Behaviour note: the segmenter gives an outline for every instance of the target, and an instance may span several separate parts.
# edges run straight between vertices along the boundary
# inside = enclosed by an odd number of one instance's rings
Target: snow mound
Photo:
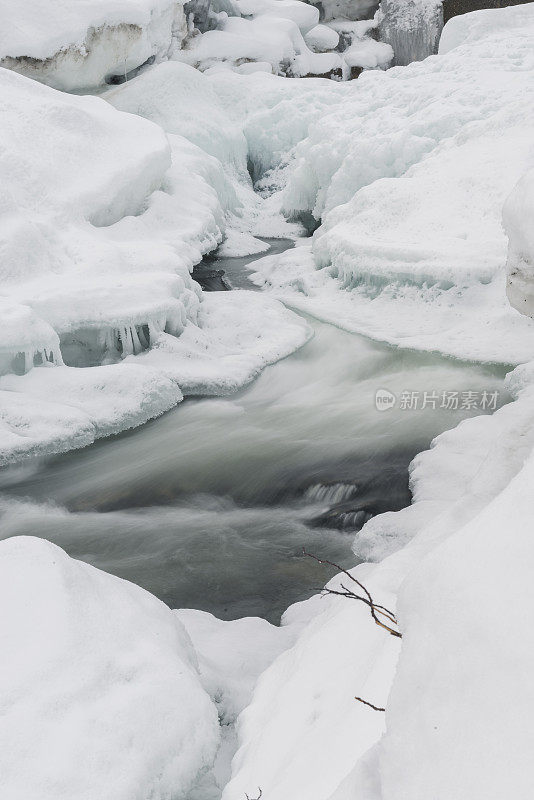
[[[305,41],[309,48],[315,52],[323,52],[336,48],[339,42],[339,34],[330,27],[320,24],[308,31],[305,37]]]
[[[43,540],[18,536],[0,543],[1,640],[6,657],[1,666],[2,704],[2,779],[4,796],[43,800],[64,798],[69,800],[150,798],[184,797],[203,772],[211,766],[220,737],[216,709],[200,684],[192,644],[182,624],[165,605],[140,588],[70,558],[59,548]]]
[[[11,69],[60,89],[68,91],[92,88],[125,76],[146,62],[166,58],[175,47],[179,47],[187,32],[183,4],[174,0],[119,0],[110,3],[103,0],[83,0],[74,4],[64,0],[38,0],[30,5],[3,0],[0,5],[3,24],[0,33],[0,65]]]
[[[388,705],[386,735],[380,746],[380,770],[383,800],[409,797],[418,800],[431,796],[467,800],[477,796],[495,800],[504,796],[529,797],[532,783],[531,753],[534,742],[529,720],[534,701],[530,682],[526,678],[533,666],[534,640],[520,613],[510,615],[511,608],[526,611],[532,606],[531,576],[534,566],[531,546],[534,464],[531,456],[509,486],[470,523],[424,559],[406,581],[399,598],[399,614],[404,636],[401,656]],[[507,768],[503,770],[503,741]]]
[[[126,84],[107,93],[106,97],[117,109],[142,116],[159,125],[168,133],[180,135],[199,147],[205,152],[216,158],[224,165],[234,167],[235,174],[243,179],[246,172],[246,142],[240,127],[230,122],[210,81],[204,76],[186,64],[175,62],[168,62],[152,68]]]

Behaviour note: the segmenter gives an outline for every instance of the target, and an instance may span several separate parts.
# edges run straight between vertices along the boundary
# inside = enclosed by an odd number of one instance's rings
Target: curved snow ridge
[[[3,790],[11,798],[22,794],[30,800],[56,800],[64,798],[115,800],[183,798],[212,763],[221,737],[215,705],[201,685],[194,648],[184,626],[168,607],[139,587],[68,557],[60,548],[39,538],[16,537],[0,542],[0,601],[9,612],[1,615],[0,634],[7,657],[1,665],[2,709],[0,728],[3,745],[0,755]]]
[[[85,90],[100,86],[117,75],[123,76],[149,60],[159,60],[169,56],[175,46],[179,48],[187,32],[183,4],[175,0],[115,0],[109,3],[98,0],[85,0],[75,3],[40,0],[31,7],[2,0],[4,26],[0,35],[0,65],[65,91]]]

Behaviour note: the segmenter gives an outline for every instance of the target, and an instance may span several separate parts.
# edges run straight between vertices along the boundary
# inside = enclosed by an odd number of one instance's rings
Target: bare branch
[[[354,699],[371,708],[376,711],[383,712],[385,712],[385,708],[378,707],[368,701],[367,701],[362,698],[355,696],[355,698]]]
[[[250,798],[248,794],[245,794],[246,800],[261,800],[262,796],[262,789],[258,787],[258,791],[259,793],[257,797],[258,798]]]
[[[395,614],[385,607],[375,603],[367,588],[348,571],[339,565],[326,559],[322,559],[308,552],[303,547],[303,554],[315,560],[321,564],[328,564],[344,574],[363,591],[363,596],[349,589],[343,584],[341,584],[342,591],[326,588],[322,590],[325,595],[331,594],[348,598],[360,601],[368,606],[372,617],[376,624],[383,628],[395,637],[402,638],[402,634],[397,630],[379,619],[378,615],[387,620],[394,626],[398,625]]]

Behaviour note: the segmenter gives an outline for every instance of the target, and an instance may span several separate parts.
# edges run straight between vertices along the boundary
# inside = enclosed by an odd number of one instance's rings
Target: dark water
[[[195,267],[192,274],[194,279],[207,291],[215,291],[233,289],[257,289],[250,279],[249,274],[255,270],[249,268],[256,260],[265,256],[281,253],[293,246],[293,241],[286,239],[277,239],[261,238],[265,243],[269,244],[269,250],[252,256],[236,257],[220,257],[216,254],[205,257],[201,263]]]
[[[62,546],[69,554],[142,585],[172,606],[206,609],[225,619],[257,614],[276,622],[287,605],[313,594],[334,573],[302,555],[302,548],[348,567],[357,563],[357,531],[367,518],[382,511],[401,508],[409,502],[407,467],[414,454],[427,447],[434,436],[473,412],[436,409],[378,411],[375,406],[375,390],[385,387],[399,396],[402,391],[491,390],[500,388],[503,372],[387,347],[321,323],[314,323],[315,337],[297,353],[266,369],[252,385],[230,398],[191,399],[145,426],[78,451],[0,473],[6,493],[0,505],[3,537],[19,534],[40,535]],[[221,265],[234,285],[246,278],[241,259],[226,259]]]

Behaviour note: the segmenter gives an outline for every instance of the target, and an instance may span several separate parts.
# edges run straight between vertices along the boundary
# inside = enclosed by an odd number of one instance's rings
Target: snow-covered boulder
[[[343,54],[344,61],[350,68],[357,67],[364,69],[385,69],[392,63],[394,56],[393,50],[390,44],[368,37],[351,45]]]
[[[0,638],[4,656],[0,670],[0,756],[3,797],[33,800],[117,800],[183,798],[206,769],[211,766],[220,737],[216,708],[200,684],[193,646],[183,626],[166,606],[143,589],[70,558],[59,547],[37,538],[17,537],[0,542]]]
[[[0,34],[0,65],[66,91],[92,88],[125,76],[142,64],[150,60],[160,60],[169,56],[175,47],[179,47],[187,32],[183,4],[177,0],[118,0],[112,3],[101,0],[85,0],[74,4],[65,0],[38,0],[29,4],[3,0],[0,4],[2,27]]]
[[[319,24],[314,27],[305,34],[305,41],[309,48],[315,52],[323,52],[334,49],[338,46],[339,40],[339,34],[333,29],[325,25]]]

